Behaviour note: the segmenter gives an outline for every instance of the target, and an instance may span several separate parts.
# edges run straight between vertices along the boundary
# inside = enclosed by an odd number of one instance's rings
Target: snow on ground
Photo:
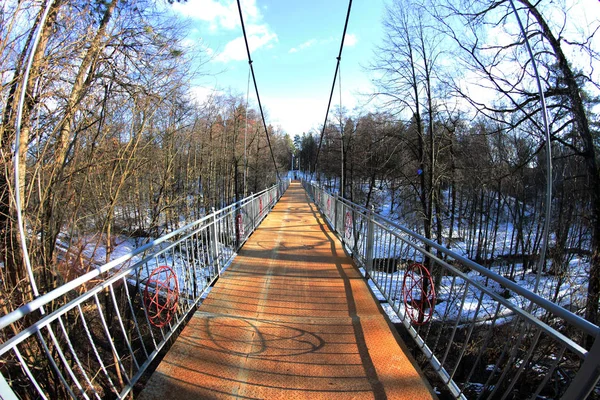
[[[436,296],[436,303],[433,314],[432,319],[440,321],[466,323],[473,321],[485,322],[495,320],[494,324],[498,325],[512,321],[514,313],[508,306],[500,304],[498,300],[488,293],[492,293],[506,300],[509,304],[521,309],[525,309],[530,305],[530,301],[504,288],[498,283],[481,275],[473,270],[466,274],[469,280],[485,287],[487,291],[483,292],[473,284],[469,284],[462,277],[447,275],[442,278]],[[404,301],[402,288],[404,279],[404,271],[400,270],[393,273],[373,271],[370,276],[369,284],[378,299],[390,303],[384,305],[384,309],[392,322],[401,322],[398,316],[403,317],[406,311]],[[557,304],[572,310],[582,308],[585,302],[585,270],[581,270],[582,264],[575,264],[580,266],[580,274],[575,282],[562,284],[558,291]],[[557,286],[557,277],[545,275],[541,277],[539,294],[546,298],[555,294]],[[518,285],[530,291],[534,290],[536,276],[530,273],[515,280]],[[534,309],[533,313],[539,316],[543,315],[544,309]]]
[[[127,273],[127,281],[133,285],[140,284],[143,289],[148,278],[156,268],[165,265],[173,269],[177,277],[180,292],[187,292],[191,294],[195,287],[203,291],[218,272],[215,268],[216,263],[208,244],[198,240],[187,239],[175,245],[172,241],[166,241],[152,247],[145,252],[132,256],[109,272],[109,275],[114,275],[133,266],[133,269]],[[105,237],[101,237],[97,235],[87,235],[70,244],[67,235],[60,235],[57,244],[58,255],[59,261],[66,264],[66,269],[76,272],[81,275],[95,268],[99,268],[108,262],[130,255],[138,248],[150,242],[152,238],[130,238],[119,235],[110,240],[113,248],[107,260],[107,249]],[[218,252],[218,264],[223,268],[227,267],[236,254],[231,247],[219,242],[217,246]]]
[[[442,278],[438,290],[433,318],[449,321],[472,321],[474,318],[481,321],[497,318],[496,324],[507,322],[512,319],[513,311],[505,306],[498,307],[498,301],[488,294],[482,295],[480,290],[448,270],[444,270],[446,275]],[[423,262],[424,256],[422,252],[407,243],[422,247],[419,241],[393,227],[375,229],[373,255],[374,259],[387,260],[394,259],[403,265],[398,267],[400,271],[389,273],[378,271],[373,272],[371,277],[376,280],[384,295],[371,283],[375,293],[382,297],[386,297],[390,304],[384,307],[392,320],[398,320],[394,307],[402,317],[405,311],[402,296],[403,269],[410,263]],[[558,304],[573,312],[581,311],[585,305],[589,270],[589,257],[573,256],[568,260],[567,275],[562,277],[545,273],[541,275],[537,293],[542,297]],[[526,290],[534,292],[536,285],[536,273],[530,269],[524,270],[523,262],[517,259],[510,262],[506,261],[486,266],[492,271],[502,276],[509,278]],[[464,271],[468,280],[479,284],[491,292],[506,299],[508,303],[520,308],[526,308],[530,305],[529,301],[501,286],[496,282],[458,264],[460,269]],[[499,225],[494,246],[489,242],[482,252],[484,258],[499,260],[508,256],[514,233],[513,223],[506,220]],[[401,225],[409,226],[391,206],[390,191],[378,187],[373,190],[373,203],[378,214],[382,217],[396,221]],[[470,258],[469,246],[456,221],[451,247],[451,251],[464,258]],[[357,247],[361,254],[358,258],[364,258],[365,245],[363,240],[359,240]],[[511,204],[510,199],[503,205],[502,214],[508,215]],[[542,315],[544,311],[533,309],[533,314]],[[445,226],[446,242],[450,230]],[[551,269],[552,261],[547,260],[547,268]],[[525,214],[531,214],[532,210],[526,209]],[[469,230],[463,224],[462,232]],[[532,235],[525,240],[534,241]],[[554,242],[550,236],[550,246]],[[480,235],[478,229],[474,235]],[[351,248],[354,243],[347,243]]]

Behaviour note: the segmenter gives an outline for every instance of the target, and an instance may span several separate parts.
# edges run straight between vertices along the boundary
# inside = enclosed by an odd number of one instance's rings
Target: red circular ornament
[[[244,227],[243,218],[242,214],[238,214],[236,218],[236,220],[238,231],[238,241],[239,241],[243,238],[245,234]]]
[[[179,293],[178,283],[176,275],[172,268],[168,266],[161,266],[153,270],[146,282],[144,293],[144,302],[150,323],[155,326],[161,328],[170,322],[177,310]]]
[[[406,313],[414,325],[422,325],[428,322],[433,315],[436,298],[433,280],[429,271],[426,267],[418,263],[414,263],[405,272],[403,283],[403,299]]]
[[[350,212],[351,211],[347,211],[345,217],[345,237],[346,239],[350,239],[352,234],[352,216]]]

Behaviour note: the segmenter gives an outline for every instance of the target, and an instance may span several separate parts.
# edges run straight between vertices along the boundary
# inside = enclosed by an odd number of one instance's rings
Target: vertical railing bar
[[[390,261],[393,260],[393,256],[391,252],[392,235],[380,228],[379,228],[385,236],[384,245],[386,248],[385,257],[384,257],[386,264],[386,277],[385,275],[386,283],[386,288],[389,292],[389,296],[391,299],[392,291],[392,282],[393,274],[392,276],[393,263]]]
[[[70,351],[74,358],[75,362],[82,374],[86,382],[91,390],[94,394],[97,399],[100,400],[100,397],[92,383],[89,378],[88,375],[83,367],[80,360],[75,351],[70,340],[67,340],[67,344],[69,347]],[[59,316],[58,321],[62,331],[65,338],[68,338],[68,334],[65,327],[61,316]]]
[[[187,294],[189,292],[189,288],[187,284],[189,280],[188,279],[189,269],[187,268],[188,260],[188,255],[186,250],[184,255],[182,244],[183,242],[187,242],[188,238],[183,239],[179,238],[177,242],[178,251],[179,257],[179,263],[181,267],[181,274],[176,274],[176,279],[178,283],[180,290],[180,298],[184,298]]]
[[[473,318],[473,320],[470,326],[461,350],[459,353],[458,360],[459,360],[456,364],[453,370],[450,374],[450,377],[452,380],[457,371],[461,361],[462,360],[473,331],[477,323],[477,319],[482,302],[484,294],[484,292],[480,290],[480,294]]]
[[[468,375],[464,381],[469,383],[471,378],[475,372],[477,365],[479,364],[484,353],[487,348],[490,341],[493,335],[493,331],[496,323],[497,317],[501,307],[501,303],[497,303],[496,311],[492,320],[492,322],[488,331],[484,342],[480,349],[477,357]]]
[[[379,260],[379,269],[377,272],[377,278],[383,280],[383,286],[386,293],[385,296],[387,298],[391,298],[392,293],[391,288],[391,283],[389,279],[389,264],[386,259],[386,242],[387,236],[384,232],[379,231],[377,226],[373,225],[373,229],[375,241],[375,246],[373,246],[373,271],[375,274],[375,259],[378,258]]]
[[[39,329],[36,333],[41,343],[47,358],[50,363],[52,367],[58,375],[59,379],[62,383],[65,388],[74,399],[76,397],[70,386],[61,372],[59,368],[51,354],[46,342],[40,330]],[[45,327],[51,332],[50,326]],[[59,350],[59,354],[63,351]]]
[[[397,301],[402,297],[402,284],[405,273],[405,263],[402,256],[403,250],[403,245],[401,240],[395,235],[393,235],[394,239],[394,249],[393,256],[395,261],[396,271],[393,275],[392,284],[393,284],[392,288],[391,297],[395,303]]]
[[[31,382],[32,382],[38,393],[41,397],[42,399],[46,400],[48,399],[46,395],[33,375],[30,370],[22,356],[16,345],[13,349],[13,350],[19,361],[21,367],[25,372]]]
[[[214,270],[214,264],[213,245],[211,237],[211,233],[213,229],[212,223],[212,219],[211,219],[204,230],[204,236],[205,242],[204,249],[205,269],[208,281],[212,281],[215,275]]]
[[[198,253],[199,251],[198,257],[200,261],[200,271],[202,283],[203,290],[208,281],[206,263],[206,227],[202,227],[204,228],[199,232],[199,238],[200,240],[198,246]]]
[[[0,373],[0,393],[2,393],[2,399],[5,400],[19,400],[19,399],[16,394],[13,390],[12,388],[6,380],[1,372]]]
[[[129,306],[132,317],[134,324],[136,330],[144,353],[146,358],[148,358],[148,353],[144,342],[143,337],[139,328],[139,324],[137,319],[131,298],[131,295],[125,277],[123,277],[123,282],[126,293]]]
[[[75,385],[80,391],[84,398],[89,399],[82,386],[68,362],[60,345],[52,329],[50,324],[45,327],[48,329],[52,341],[56,347],[59,357],[61,361]],[[67,336],[66,339],[67,343],[70,344],[70,340]],[[44,342],[44,347],[46,347],[45,340]],[[41,336],[41,332],[37,334]],[[70,386],[66,389],[70,390]],[[64,382],[66,383],[66,378]],[[58,370],[58,364],[57,367]]]
[[[178,302],[177,311],[169,321],[168,324],[168,337],[174,328],[173,329],[174,324],[176,326],[180,323],[181,319],[181,315],[183,312],[182,308]],[[176,245],[171,248],[171,257],[173,261],[173,267],[175,272],[176,280],[178,279],[182,271],[178,271],[177,266],[183,268],[181,260],[181,257],[177,257],[175,250]],[[181,288],[180,293],[179,298],[181,298]]]
[[[213,271],[217,271],[219,276],[220,274],[218,263],[218,253],[217,234],[218,236],[217,227],[217,218],[215,209],[213,207],[212,212],[212,217],[210,221],[211,232],[211,236],[212,260],[212,267]],[[216,275],[218,274],[213,274]]]
[[[408,258],[405,254],[405,244],[403,240],[397,236],[395,236],[396,242],[400,244],[400,249],[396,251],[397,253],[397,257],[400,262],[396,279],[396,289],[394,292],[394,299],[395,297],[394,305],[398,304],[394,309],[396,310],[396,314],[400,316],[400,307],[403,302],[402,295],[402,285],[403,279],[406,273],[406,261]],[[405,315],[400,318],[403,320]]]
[[[447,295],[446,306],[444,313],[442,317],[442,322],[447,320],[452,307],[454,303],[455,297],[452,295],[458,290],[458,291],[462,290],[464,285],[463,300],[466,295],[468,287],[468,285],[458,283],[458,289],[455,290],[457,275],[453,275],[452,280],[450,287],[447,291]],[[442,333],[441,329],[435,342],[436,343],[432,350],[433,352],[436,347]],[[442,293],[438,293],[438,299],[442,297]]]
[[[111,348],[117,360],[117,365],[115,365],[115,368],[120,368],[123,375],[127,381],[128,384],[131,384],[125,368],[117,351],[109,331],[108,326],[104,317],[102,309],[97,294],[94,294],[94,298],[95,302],[105,333]]]
[[[198,232],[195,232],[188,240],[186,247],[186,252],[188,259],[191,263],[189,278],[190,290],[189,295],[191,298],[193,302],[198,296],[197,271],[198,261],[197,257],[197,253],[194,251],[195,247],[195,243],[197,243],[197,238]]]
[[[90,343],[98,361],[112,389],[118,396],[118,392],[119,393],[114,385],[112,380],[101,358],[93,339],[83,312],[81,308],[80,304],[77,305],[82,322]]]
[[[500,387],[504,380],[508,375],[509,370],[513,364],[518,358],[519,348],[521,345],[528,332],[527,321],[523,320],[521,332],[519,335],[519,338],[516,343],[512,345],[509,353],[509,356],[506,363],[506,367],[504,368],[500,377],[496,382],[493,390],[491,394],[490,393],[490,398],[493,398],[494,395]],[[530,349],[530,352],[535,347],[535,343]],[[525,361],[523,359],[523,364]]]
[[[178,256],[175,251],[175,245],[170,250],[171,254],[171,258],[173,261],[173,270],[175,271],[175,275],[176,281],[180,278],[179,277],[183,271],[183,263],[180,254]],[[178,325],[181,320],[181,316],[184,311],[178,305],[177,311],[169,321],[168,325],[171,332],[173,329],[173,324]],[[177,265],[182,269],[179,274],[176,272],[180,270],[178,270]],[[181,298],[181,288],[180,293],[179,298]],[[177,244],[180,245],[180,243]],[[179,282],[176,283],[179,284]]]
[[[110,285],[109,288],[115,311],[116,311],[118,321],[127,347],[130,353],[134,363],[137,369],[139,370],[139,364],[136,358],[125,328],[117,302],[116,297],[114,291],[113,285]]]
[[[151,323],[148,316],[148,311],[146,306],[145,301],[143,301],[144,296],[143,295],[143,290],[140,284],[138,282],[138,288],[139,286],[138,293],[139,295],[141,300],[140,302],[144,311],[144,317],[145,317],[149,332],[155,349],[159,348],[158,347],[158,344],[155,337]],[[148,264],[147,262],[146,265]]]
[[[218,255],[218,266],[220,274],[222,273],[225,264],[224,260],[225,256],[225,251],[226,243],[221,243],[221,239],[225,234],[225,228],[224,226],[226,221],[224,217],[220,217],[218,221],[217,227],[218,231],[217,230],[218,237],[217,235]],[[262,210],[264,211],[267,209],[265,208]]]
[[[536,390],[536,392],[532,395],[531,400],[535,400],[546,385],[554,373],[555,370],[562,359],[564,353],[566,349],[566,344],[563,344],[559,353],[556,357],[556,360],[553,362],[546,375]]]
[[[195,234],[192,250],[194,261],[194,271],[193,269],[194,277],[194,300],[198,297],[204,288],[203,264],[202,253],[202,230],[198,230]]]
[[[541,329],[537,327],[537,333],[533,342],[529,347],[526,357],[523,359],[520,367],[516,374],[513,376],[510,384],[502,396],[501,400],[505,400],[512,390],[516,384],[521,375],[525,368],[530,362],[530,360],[539,340],[541,333]]]
[[[425,344],[427,339],[424,334],[423,336],[421,333],[422,328],[423,330],[423,325],[416,325],[418,326],[414,327],[415,330],[419,336],[423,341]],[[434,352],[432,348],[431,351],[433,357],[434,353]]]
[[[464,306],[469,288],[469,282],[466,283],[463,296],[460,308],[453,328],[452,333],[449,338],[445,353],[440,362],[440,365],[443,367],[450,350],[453,341],[455,336],[458,325],[464,309]]]
[[[375,227],[371,218],[368,218],[365,224],[363,220],[357,221],[357,214],[352,209],[352,214],[353,228],[357,227],[360,233],[358,237],[359,240],[363,239],[365,254],[365,268],[369,276],[373,273],[373,264],[376,240]],[[355,243],[353,247],[359,248],[361,246],[356,243],[357,236],[353,229],[352,235]],[[361,225],[365,225],[366,232],[360,232]],[[369,214],[371,217],[372,210]]]
[[[493,379],[497,372],[503,370],[500,367],[503,361],[506,354],[510,354],[510,350],[515,344],[510,340],[506,340],[502,351],[496,362],[492,371],[485,383],[481,392],[477,399],[481,399],[486,390],[488,389]],[[508,336],[508,338],[512,337],[519,327],[520,319],[521,317],[517,315],[516,319],[512,327],[511,333]],[[508,367],[508,364],[510,360],[511,356],[509,355],[507,359],[505,371]]]
[[[201,293],[203,293],[205,288],[210,280],[207,270],[206,239],[205,235],[206,227],[207,226],[203,226],[201,230],[197,234],[197,244],[195,247],[195,252],[197,260],[196,277],[198,289],[198,296],[201,296]]]
[[[394,261],[394,269],[397,271],[392,273],[390,281],[392,286],[391,289],[391,293],[390,300],[395,299],[397,296],[398,287],[399,281],[398,283],[400,273],[399,266],[400,268],[399,261],[399,257],[397,249],[398,245],[398,238],[394,235],[390,235],[391,240],[393,237],[393,251],[391,256]],[[395,281],[395,286],[394,284]]]
[[[190,284],[191,280],[190,277],[190,259],[188,250],[189,246],[190,237],[179,240],[179,256],[182,269],[182,276],[179,278],[178,276],[178,283],[180,288],[180,292],[179,296],[181,300],[185,303],[187,303],[187,299],[191,291]]]
[[[165,253],[160,253],[162,254],[156,255],[154,256],[156,267],[159,267],[161,264],[159,257],[163,257],[164,260],[165,258],[165,263],[166,265],[166,260]],[[159,332],[160,332],[162,337],[162,341],[164,341],[166,338],[164,334],[163,328],[158,328]],[[151,329],[152,329],[152,325],[149,320],[150,328]],[[148,282],[145,284],[148,285]]]

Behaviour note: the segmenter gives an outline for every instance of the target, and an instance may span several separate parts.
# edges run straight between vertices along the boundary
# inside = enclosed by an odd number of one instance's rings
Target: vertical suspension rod
[[[551,141],[551,135],[546,102],[537,65],[533,51],[531,47],[527,33],[523,25],[513,0],[509,0],[524,39],[525,44],[533,67],[542,108],[542,114],[544,125],[546,140],[546,181],[545,218],[539,259],[536,276],[536,280],[533,292],[537,294],[539,290],[542,269],[545,263],[546,254],[551,215],[552,187],[552,164]]]
[[[240,0],[237,0],[237,4],[240,17],[240,20],[247,52],[248,60],[251,72],[256,94],[258,103],[267,140],[270,151],[271,156],[275,169],[277,180],[281,180],[275,159],[265,120],[256,80],[251,57],[247,36],[244,23]]]
[[[316,156],[315,159],[313,171],[317,173],[316,169],[318,165],[318,160],[322,144],[324,134],[326,127],[329,112],[335,88],[335,84],[340,65],[343,48],[352,4],[352,0],[349,0],[349,3],[345,22],[338,56],[336,58],[337,62],[328,104],[327,109],[325,116],[325,120],[323,125]],[[316,176],[319,177],[319,175]]]

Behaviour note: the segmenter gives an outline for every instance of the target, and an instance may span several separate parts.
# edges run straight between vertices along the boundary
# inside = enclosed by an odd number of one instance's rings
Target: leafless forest
[[[390,215],[410,228],[453,249],[459,242],[468,257],[486,266],[502,267],[498,271],[514,280],[516,274],[537,271],[545,221],[547,157],[543,112],[532,65],[509,1],[487,1],[433,0],[424,2],[391,2],[383,22],[386,34],[377,53],[368,58],[377,92],[370,95],[382,105],[379,112],[333,110],[325,134],[316,170],[327,185],[339,191],[343,165],[344,197]],[[568,2],[535,2],[520,0],[515,2],[535,56],[546,103],[551,136],[552,194],[549,237],[543,272],[555,277],[555,286],[545,295],[555,302],[562,287],[570,283],[577,272],[570,268],[575,257],[582,261],[589,283],[587,297],[571,308],[596,324],[600,284],[600,171],[598,164],[598,23],[573,31]],[[293,139],[298,149],[299,168],[313,173],[319,137],[304,134]]]
[[[187,54],[180,40],[187,28],[163,11],[169,4],[156,4],[152,1],[120,2],[78,2],[58,0],[53,2],[32,63],[29,78],[25,83],[26,59],[33,46],[33,34],[40,21],[40,1],[17,2],[5,5],[0,16],[1,41],[2,99],[1,151],[3,168],[0,176],[1,302],[3,315],[32,299],[17,228],[15,190],[19,190],[31,261],[39,291],[44,293],[89,270],[97,261],[83,255],[83,247],[93,241],[98,248],[105,248],[107,261],[118,237],[157,237],[186,221],[198,218],[213,207],[218,208],[275,183],[276,178],[263,127],[255,110],[246,108],[246,99],[236,95],[215,95],[200,104],[188,95],[190,80],[202,73],[202,64],[209,60],[205,54]],[[269,126],[269,134],[282,168],[286,170],[291,151],[289,138]],[[25,94],[19,149],[20,184],[16,188],[14,176],[15,136],[19,96],[23,90]]]
[[[455,0],[391,1],[384,19],[385,35],[376,54],[364,55],[378,92],[363,94],[372,100],[362,110],[333,109],[324,133],[320,157],[316,160],[320,132],[287,132],[268,126],[279,172],[295,168],[317,176],[338,191],[343,170],[343,197],[381,211],[450,248],[460,241],[469,257],[489,267],[503,265],[507,277],[537,269],[545,221],[551,219],[544,273],[556,276],[560,285],[569,283],[571,259],[582,258],[589,284],[583,303],[573,309],[597,325],[600,288],[600,193],[598,95],[598,24],[572,30],[568,2],[515,1],[536,58],[547,106],[551,134],[553,199],[551,216],[545,215],[547,153],[541,102],[529,56],[508,0],[465,1]],[[130,2],[98,2],[55,0],[42,27],[40,1],[8,2],[0,15],[0,65],[2,76],[0,143],[2,170],[0,176],[0,311],[5,314],[34,298],[20,245],[26,239],[38,289],[44,293],[91,269],[96,261],[84,256],[81,248],[93,238],[98,248],[105,248],[107,261],[118,237],[154,238],[175,227],[276,182],[276,175],[260,116],[240,94],[216,94],[200,103],[188,94],[192,80],[201,75],[210,55],[187,52],[182,39],[187,27],[164,11],[170,4],[141,0]],[[20,198],[27,238],[18,235],[16,195]],[[42,31],[27,80],[27,57],[34,49],[34,31]],[[16,138],[19,98],[25,97],[18,144]],[[19,157],[19,183],[15,184],[14,160]]]

